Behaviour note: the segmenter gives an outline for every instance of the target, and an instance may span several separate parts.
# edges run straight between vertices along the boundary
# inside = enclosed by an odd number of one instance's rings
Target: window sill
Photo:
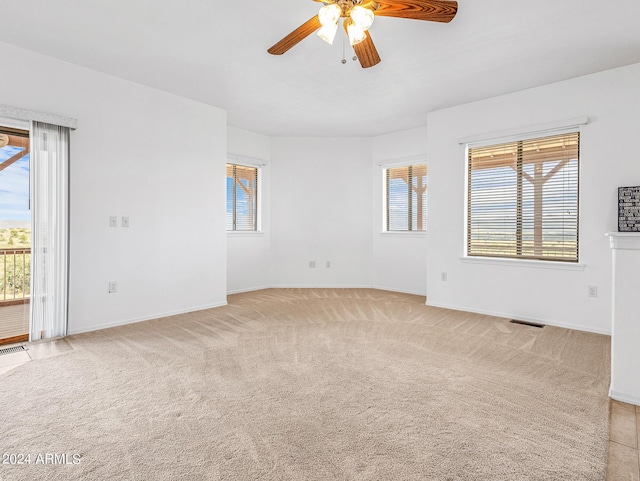
[[[264,232],[262,231],[226,231],[227,235],[231,237],[262,237],[264,236]]]
[[[379,235],[386,237],[409,237],[422,238],[426,238],[426,231],[422,231],[418,232],[414,231],[382,231]]]
[[[509,266],[530,268],[560,270],[583,271],[586,266],[585,264],[559,261],[549,261],[522,259],[508,259],[485,257],[478,257],[462,256],[461,261],[466,263]]]

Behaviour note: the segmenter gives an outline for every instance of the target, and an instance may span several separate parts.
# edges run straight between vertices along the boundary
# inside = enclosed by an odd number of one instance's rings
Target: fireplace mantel
[[[612,295],[611,383],[609,394],[611,398],[640,406],[640,247],[640,233],[616,233],[605,234],[609,236],[612,252],[612,270],[613,276]]]

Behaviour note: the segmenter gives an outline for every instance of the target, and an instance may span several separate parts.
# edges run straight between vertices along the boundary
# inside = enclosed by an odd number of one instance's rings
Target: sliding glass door
[[[31,248],[30,169],[29,132],[0,125],[0,345],[28,340],[29,336],[29,306],[31,290]]]

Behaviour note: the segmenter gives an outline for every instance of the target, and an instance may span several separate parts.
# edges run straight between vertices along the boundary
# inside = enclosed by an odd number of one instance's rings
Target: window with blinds
[[[425,164],[419,164],[385,169],[386,218],[386,231],[426,231],[427,168]]]
[[[258,168],[234,164],[226,164],[227,180],[227,206],[226,231],[257,231],[257,217],[258,207],[257,203],[258,185]]]
[[[472,256],[498,257],[578,262],[579,131],[544,137],[479,147],[468,147],[467,255]]]

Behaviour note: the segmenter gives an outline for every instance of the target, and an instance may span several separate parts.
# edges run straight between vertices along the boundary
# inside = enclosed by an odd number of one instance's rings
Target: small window
[[[419,164],[385,169],[386,227],[386,231],[426,231],[426,202],[427,180],[427,168],[425,164]]]
[[[227,231],[257,231],[258,206],[257,202],[258,186],[258,168],[233,164],[226,164],[227,180],[227,214],[226,227]]]
[[[572,132],[557,135],[485,146],[468,148],[467,254],[471,256],[497,257],[578,262],[578,252],[579,132]]]

